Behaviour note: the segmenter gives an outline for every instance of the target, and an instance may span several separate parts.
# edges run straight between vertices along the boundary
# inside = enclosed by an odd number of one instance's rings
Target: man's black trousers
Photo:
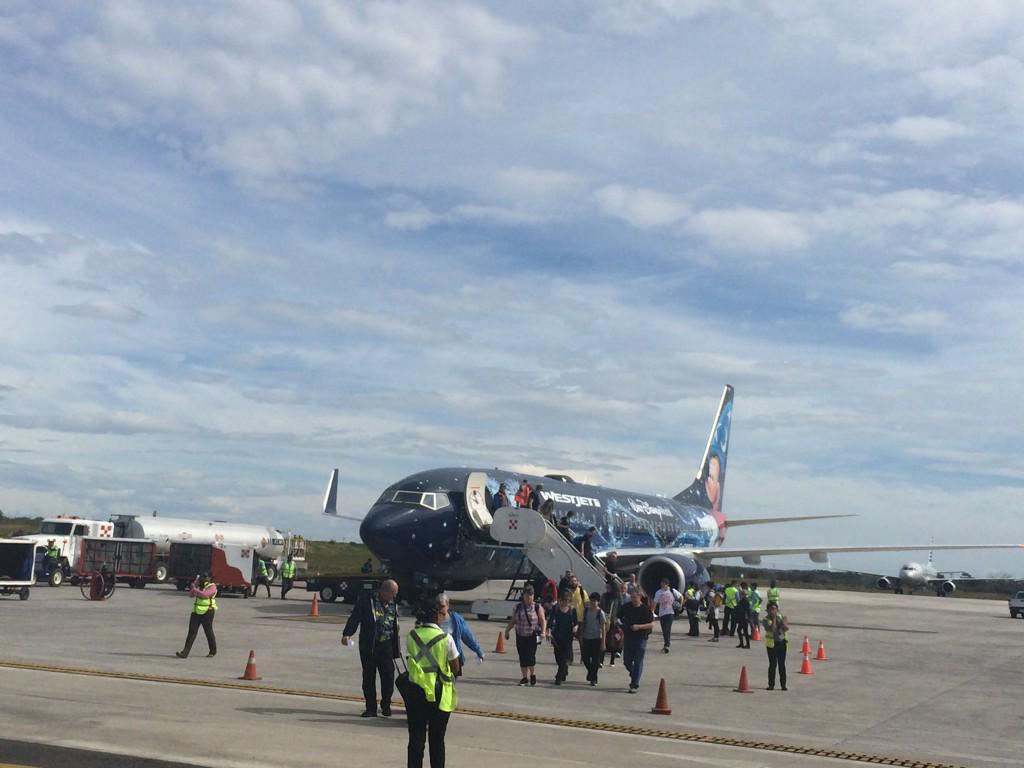
[[[377,695],[376,678],[379,673],[381,685],[380,695],[382,706],[390,707],[394,689],[394,662],[391,656],[392,643],[389,642],[367,647],[361,645],[359,649],[363,675],[362,686],[367,711],[377,712]]]

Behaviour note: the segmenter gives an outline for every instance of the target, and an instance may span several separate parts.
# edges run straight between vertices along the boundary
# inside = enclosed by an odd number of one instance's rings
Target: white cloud
[[[738,207],[729,209],[705,209],[694,215],[685,225],[688,232],[706,238],[714,248],[725,250],[765,253],[785,251],[799,251],[805,249],[811,241],[811,235],[798,214],[784,211],[764,210],[747,207]]]
[[[654,229],[679,223],[690,214],[690,207],[683,199],[650,189],[613,184],[601,187],[593,193],[594,200],[599,209],[605,214],[622,220],[639,229]]]
[[[105,320],[122,323],[135,323],[141,321],[144,317],[143,313],[133,307],[118,302],[98,300],[67,305],[56,305],[51,309],[57,313],[81,318]]]
[[[23,28],[6,31],[46,46],[46,52],[31,59],[33,67],[23,81],[81,115],[97,121],[137,127],[162,138],[171,129],[189,156],[252,181],[294,176],[330,177],[350,150],[407,128],[448,102],[473,112],[498,106],[506,64],[531,45],[530,33],[480,8],[464,5],[439,7],[419,2],[370,2],[351,6],[328,3],[257,3],[238,1],[216,6],[196,2],[165,5],[131,2],[105,2],[97,14],[86,13],[45,35],[28,28],[29,20],[15,15],[6,22]]]
[[[845,325],[858,330],[867,330],[885,333],[917,335],[940,330],[947,326],[949,318],[943,311],[932,309],[920,309],[908,310],[865,302],[852,305],[839,314],[840,321]]]

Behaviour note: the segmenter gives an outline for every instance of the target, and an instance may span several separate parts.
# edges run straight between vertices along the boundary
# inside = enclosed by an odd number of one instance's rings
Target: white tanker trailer
[[[268,561],[268,570],[271,581],[275,580],[280,568],[286,545],[285,536],[281,531],[267,526],[155,516],[113,515],[111,519],[117,537],[148,539],[156,543],[158,562],[156,569],[156,581],[161,583],[167,579],[166,562],[171,543],[180,542],[203,544],[230,544],[253,548],[259,556]]]

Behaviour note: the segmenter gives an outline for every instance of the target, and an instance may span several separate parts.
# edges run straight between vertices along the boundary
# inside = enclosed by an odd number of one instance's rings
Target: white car
[[[1024,591],[1018,591],[1013,597],[1009,598],[1008,602],[1010,617],[1015,618],[1019,617],[1024,618]]]

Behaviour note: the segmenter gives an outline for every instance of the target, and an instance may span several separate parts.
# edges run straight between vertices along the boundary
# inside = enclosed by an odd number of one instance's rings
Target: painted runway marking
[[[816,747],[761,741],[723,736],[578,719],[461,707],[457,710],[461,715],[556,726],[577,729],[653,737],[679,741],[810,756],[905,768],[964,768],[950,764]],[[362,696],[313,690],[254,685],[233,681],[219,681],[52,665],[0,660],[0,668],[14,669],[75,675],[235,690],[241,690],[360,703],[364,701]]]

